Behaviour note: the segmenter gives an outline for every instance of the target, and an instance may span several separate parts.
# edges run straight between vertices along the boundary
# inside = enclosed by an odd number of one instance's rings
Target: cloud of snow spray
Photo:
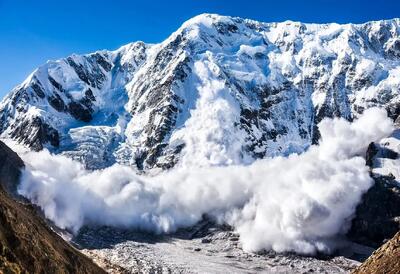
[[[117,165],[98,171],[86,171],[80,164],[62,156],[55,156],[45,151],[37,153],[28,153],[22,156],[28,165],[19,188],[19,192],[41,207],[48,218],[52,220],[60,227],[77,231],[84,224],[90,223],[137,228],[161,233],[192,225],[201,220],[203,214],[207,214],[233,226],[239,234],[244,249],[248,251],[271,249],[279,252],[290,251],[306,254],[313,254],[317,252],[330,252],[333,247],[330,243],[332,238],[345,232],[361,196],[372,184],[363,156],[369,143],[380,139],[390,134],[392,130],[392,124],[383,110],[369,109],[356,122],[350,123],[342,119],[327,119],[322,121],[319,126],[322,139],[319,146],[312,146],[304,154],[260,160],[248,166],[236,166],[205,168],[177,169],[151,177],[138,175],[129,167]]]

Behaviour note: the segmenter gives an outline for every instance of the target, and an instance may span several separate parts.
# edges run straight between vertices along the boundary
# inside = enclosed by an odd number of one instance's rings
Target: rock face
[[[391,136],[380,141],[380,143],[371,143],[368,149],[366,157],[366,161],[371,171],[371,177],[375,180],[375,185],[370,188],[364,195],[362,201],[358,206],[356,210],[356,215],[352,222],[352,226],[349,235],[351,239],[363,244],[375,247],[381,246],[384,242],[393,237],[396,232],[400,231],[400,175],[397,168],[400,164],[399,154],[400,150],[399,128]]]
[[[393,179],[378,176],[374,177],[375,183],[363,197],[362,201],[358,206],[356,210],[356,215],[352,222],[351,228],[349,232],[349,237],[353,240],[362,244],[377,248],[387,240],[391,238],[394,234],[400,230],[400,188],[393,183]]]
[[[9,192],[14,194],[23,162],[19,157],[0,141],[0,273],[7,273],[106,273],[89,259],[77,251],[51,230],[39,215],[33,206],[19,202],[9,196]]]
[[[351,120],[365,109],[374,106],[384,106],[394,120],[400,112],[398,91],[400,87],[400,19],[354,24],[305,24],[296,22],[264,23],[244,19],[205,14],[192,18],[161,44],[149,45],[139,42],[127,45],[115,51],[103,51],[81,56],[75,55],[56,61],[50,61],[36,70],[9,94],[0,105],[0,137],[11,138],[36,150],[46,147],[57,153],[62,153],[84,162],[88,168],[101,168],[117,162],[135,166],[139,169],[169,168],[177,164],[207,166],[246,163],[262,157],[301,152],[318,139],[316,125],[322,118],[337,116]],[[214,148],[212,152],[204,151],[204,147]]]
[[[376,274],[395,274],[399,273],[400,269],[400,231],[392,239],[386,243],[372,254],[362,265],[352,272],[354,274],[367,274],[371,273]]]
[[[24,168],[24,163],[18,155],[2,142],[0,140],[0,176],[1,186],[9,195],[13,197],[17,197],[17,185],[19,178],[21,174],[21,169]]]

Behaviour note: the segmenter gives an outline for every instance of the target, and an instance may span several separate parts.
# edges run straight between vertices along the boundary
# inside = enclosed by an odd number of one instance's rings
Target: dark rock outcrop
[[[389,241],[382,246],[377,250],[360,266],[351,273],[355,274],[396,274],[400,273],[400,231]]]
[[[22,160],[11,150],[4,143],[0,142],[0,273],[105,273],[102,269],[95,264],[88,258],[71,246],[55,233],[51,230],[32,205],[22,203],[12,198],[14,196],[21,170],[24,165]]]
[[[10,196],[17,197],[17,184],[21,174],[21,169],[24,168],[24,163],[18,155],[2,142],[0,140],[0,180],[1,186]]]
[[[391,80],[399,63],[400,19],[376,21],[360,24],[332,25],[310,25],[297,22],[267,23],[212,14],[204,14],[191,19],[160,44],[131,43],[114,51],[103,51],[82,55],[74,55],[42,65],[22,84],[13,89],[0,105],[0,134],[2,138],[10,138],[35,150],[47,148],[53,152],[67,154],[92,169],[103,168],[114,163],[134,165],[143,170],[173,167],[182,155],[176,145],[187,144],[187,140],[176,132],[203,121],[188,122],[215,112],[215,121],[222,121],[213,106],[220,99],[231,107],[224,110],[230,117],[231,130],[229,134],[242,140],[240,155],[243,159],[271,157],[303,152],[312,144],[318,143],[319,136],[317,124],[326,117],[341,117],[350,121],[358,117],[364,110],[375,106],[385,108],[391,118],[396,119],[400,113],[398,100],[399,82]],[[197,104],[205,97],[204,88],[213,90],[213,99],[201,109]],[[231,144],[221,135],[211,142]],[[92,158],[102,155],[114,155],[97,161],[94,166]],[[93,138],[83,138],[88,131],[87,125],[92,129]],[[94,141],[115,146],[93,145]],[[192,117],[194,110],[205,113]],[[367,95],[365,90],[375,90],[373,94]],[[83,154],[76,147],[87,148]],[[112,139],[118,134],[119,142]]]
[[[349,237],[356,242],[377,248],[387,240],[391,238],[394,234],[400,230],[400,189],[391,183],[392,178],[382,177],[374,177],[375,183],[363,197],[362,201],[358,206],[356,210],[356,216],[353,220],[351,229],[349,232]]]
[[[60,139],[58,131],[56,130],[45,122],[39,117],[35,117],[31,120],[25,120],[16,126],[14,130],[11,135],[12,138],[25,145],[32,148],[32,150],[36,151],[40,151],[44,148],[47,143],[55,147],[59,146]]]
[[[386,241],[394,236],[400,229],[400,189],[393,176],[383,176],[371,173],[371,177],[374,179],[375,183],[363,196],[362,201],[357,207],[355,217],[352,222],[351,228],[348,234],[351,240],[358,242],[362,244],[371,246],[376,248],[380,246]],[[397,153],[373,143],[371,143],[367,151],[366,158],[367,165],[372,168],[374,159],[379,158],[395,159],[398,157]]]

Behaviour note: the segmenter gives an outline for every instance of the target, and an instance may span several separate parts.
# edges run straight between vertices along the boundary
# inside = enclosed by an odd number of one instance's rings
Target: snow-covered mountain
[[[316,125],[322,118],[337,116],[351,120],[367,108],[374,106],[384,106],[394,120],[400,113],[400,19],[371,22],[363,24],[306,24],[295,22],[263,23],[245,19],[205,14],[189,20],[161,44],[132,43],[113,51],[100,51],[85,55],[73,55],[64,59],[48,62],[36,70],[20,85],[13,89],[0,105],[0,137],[13,139],[35,150],[46,148],[82,161],[88,168],[103,168],[116,162],[134,166],[139,169],[168,168],[177,164],[183,166],[206,166],[248,163],[258,158],[301,152],[319,139]]]

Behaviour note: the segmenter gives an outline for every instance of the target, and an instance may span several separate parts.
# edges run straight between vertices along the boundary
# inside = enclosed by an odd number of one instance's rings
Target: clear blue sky
[[[162,0],[135,1],[131,0],[20,0],[0,0],[0,99],[13,87],[25,79],[33,69],[50,59],[54,59],[64,57],[72,53],[86,53],[101,49],[114,49],[129,42],[140,40],[147,42],[160,42],[176,29],[186,20],[200,13],[215,13],[243,17],[268,22],[290,20],[308,22],[321,22],[358,23],[371,20],[386,19],[400,17],[400,0],[279,0],[275,1],[261,0]]]

